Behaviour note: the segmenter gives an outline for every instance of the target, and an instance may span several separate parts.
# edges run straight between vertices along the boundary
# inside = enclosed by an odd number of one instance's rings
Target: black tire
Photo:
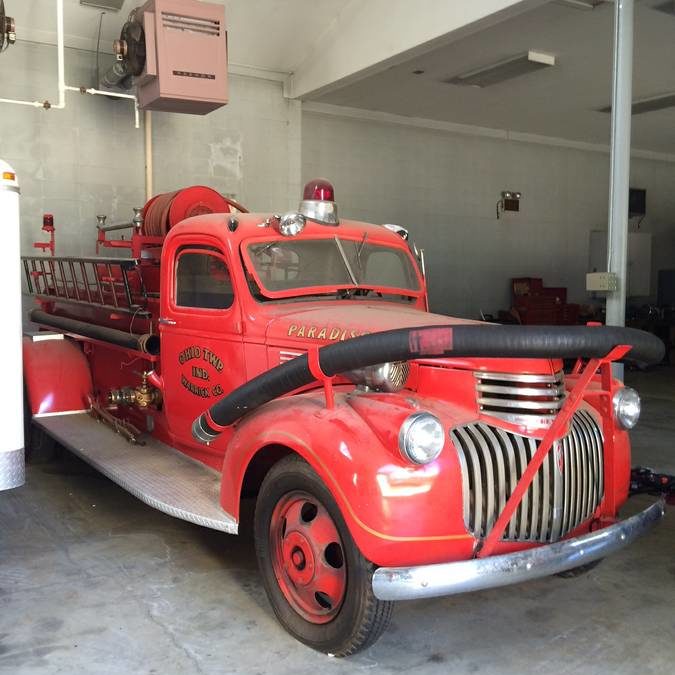
[[[32,464],[38,464],[51,462],[58,457],[58,445],[54,439],[32,422],[32,414],[28,402],[27,397],[24,393],[24,444],[26,460]]]
[[[309,465],[297,456],[288,456],[273,466],[265,477],[258,495],[254,519],[255,545],[258,562],[267,596],[280,623],[295,638],[316,650],[339,657],[349,656],[373,644],[389,625],[394,603],[377,600],[372,591],[372,577],[375,566],[363,557],[354,542],[337,505],[330,492]],[[327,611],[332,612],[323,623],[307,620],[292,603],[282,589],[274,567],[275,550],[282,551],[282,540],[276,541],[275,533],[279,526],[276,522],[279,506],[287,503],[289,499],[305,500],[303,507],[308,506],[318,509],[323,518],[322,525],[326,523],[326,511],[339,535],[342,554],[337,560],[344,563],[346,583],[341,602],[332,608],[329,604]],[[324,566],[337,566],[329,559],[327,546],[321,561]],[[284,517],[281,538],[288,542],[288,532]],[[313,568],[312,579],[319,577],[318,562]],[[305,533],[312,532],[310,520]],[[325,604],[316,607],[318,614]],[[321,604],[321,593],[315,593]]]
[[[604,559],[600,559],[590,563],[558,573],[555,575],[564,578],[574,578],[585,575],[599,565]]]

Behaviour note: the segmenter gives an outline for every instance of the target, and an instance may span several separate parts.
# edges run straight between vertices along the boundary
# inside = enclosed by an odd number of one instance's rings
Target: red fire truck
[[[70,258],[44,254],[23,258],[27,288],[37,302],[31,319],[41,329],[24,337],[25,384],[33,428],[64,445],[146,503],[175,517],[232,534],[238,532],[241,498],[255,496],[255,544],[262,579],[278,620],[294,637],[319,650],[344,657],[373,643],[387,626],[394,601],[453,594],[585,569],[638,537],[664,515],[663,500],[624,521],[616,516],[629,493],[630,455],[628,432],[640,415],[639,395],[612,377],[612,362],[629,359],[649,363],[662,359],[663,343],[645,332],[604,326],[550,327],[497,326],[428,313],[422,256],[402,228],[339,219],[331,185],[318,179],[308,184],[298,211],[283,215],[252,213],[208,188],[198,186],[155,197],[127,224],[107,225],[99,218],[98,247],[117,250],[117,257]],[[130,238],[110,240],[109,231],[130,228]]]

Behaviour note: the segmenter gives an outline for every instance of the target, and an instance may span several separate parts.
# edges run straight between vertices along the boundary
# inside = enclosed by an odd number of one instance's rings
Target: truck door
[[[164,382],[164,405],[169,430],[177,442],[193,444],[191,426],[194,419],[217,400],[245,381],[240,307],[232,279],[228,257],[218,241],[207,237],[199,238],[188,234],[171,238],[164,246],[162,267],[160,331],[161,339],[161,369]]]

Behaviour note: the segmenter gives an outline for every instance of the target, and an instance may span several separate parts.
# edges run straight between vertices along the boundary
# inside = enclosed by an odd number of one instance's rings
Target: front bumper
[[[410,567],[379,568],[375,571],[372,582],[374,594],[381,600],[396,600],[415,599],[451,595],[513,584],[559,573],[603,558],[626,546],[650,529],[665,513],[665,500],[661,499],[643,511],[611,526],[574,538],[513,553],[463,561]]]

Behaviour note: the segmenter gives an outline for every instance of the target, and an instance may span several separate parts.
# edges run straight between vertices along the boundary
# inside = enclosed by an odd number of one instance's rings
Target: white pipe
[[[110,97],[127,99],[136,101],[136,96],[131,94],[118,93],[118,92],[102,90],[91,88],[76,87],[68,85],[64,85],[65,90],[70,91],[93,95],[102,95]]]
[[[145,186],[146,190],[145,194],[146,198],[146,202],[152,198],[154,189],[153,186],[153,163],[152,140],[152,116],[150,111],[144,111],[144,118],[145,144]]]
[[[5,103],[21,105],[26,105],[36,107],[44,107],[44,103],[39,101],[31,101],[19,100],[0,98],[0,103]]]
[[[140,127],[137,98],[135,95],[104,91],[93,88],[87,88],[70,86],[65,83],[65,51],[64,28],[64,15],[63,0],[56,0],[57,48],[57,73],[58,103],[51,104],[47,101],[31,101],[0,98],[0,103],[23,105],[48,109],[66,109],[66,91],[72,91],[81,93],[133,100],[135,104],[135,129]]]
[[[64,19],[63,0],[56,0],[57,18],[57,61],[58,83],[58,103],[52,107],[59,109],[64,109],[66,104],[65,97],[65,53],[64,30]]]
[[[7,103],[21,105],[27,105],[35,107],[42,107],[46,109],[64,109],[66,105],[65,98],[65,52],[63,10],[63,0],[56,0],[57,47],[57,75],[58,103],[49,105],[47,101],[31,101],[8,99],[0,99],[0,103]]]
[[[19,185],[14,171],[10,165],[0,159],[0,216],[3,232],[3,244],[0,248],[0,267],[3,271],[3,290],[0,305],[3,321],[1,341],[3,358],[3,373],[0,391],[0,427],[2,431],[0,438],[0,490],[10,489],[21,485],[25,482],[23,415],[22,332],[21,278],[19,210]]]
[[[101,95],[109,97],[125,99],[134,101],[134,107],[135,127],[136,129],[140,128],[139,109],[137,99],[135,95],[126,94],[114,92],[110,92],[93,88],[75,87],[69,85],[65,85],[65,90],[68,91],[78,92],[82,94]]]

